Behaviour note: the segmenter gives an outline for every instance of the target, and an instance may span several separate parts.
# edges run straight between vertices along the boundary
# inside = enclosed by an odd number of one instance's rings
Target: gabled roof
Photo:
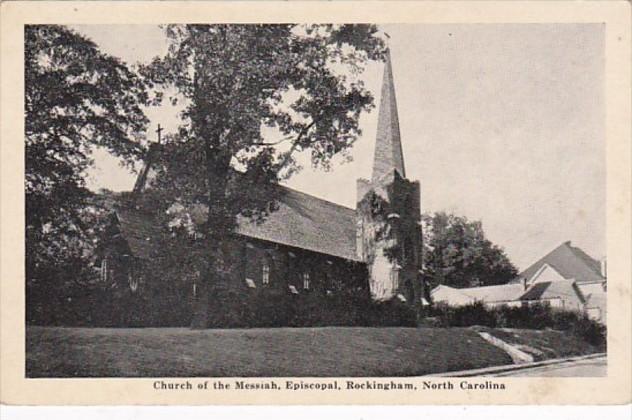
[[[460,292],[472,297],[473,299],[488,302],[496,302],[516,300],[524,291],[524,287],[520,284],[504,284],[500,285],[466,288],[467,289],[460,289]]]
[[[441,289],[448,290],[453,293],[466,296],[473,300],[487,302],[501,302],[517,300],[524,291],[524,287],[520,284],[505,284],[501,285],[485,286],[480,287],[462,288],[454,288],[444,285],[439,285],[431,291],[431,296]]]
[[[540,269],[545,263],[553,268],[566,279],[575,279],[579,284],[587,282],[593,282],[606,280],[601,276],[600,269],[600,263],[588,255],[582,250],[571,245],[570,240],[562,244],[520,273],[518,277],[512,280],[512,283],[518,283],[523,279],[530,280]]]
[[[568,297],[576,295],[581,302],[585,304],[585,299],[581,291],[577,288],[575,280],[570,279],[564,280],[535,283],[518,299],[524,301],[537,300],[557,297],[562,298]]]
[[[431,296],[441,291],[445,291],[457,295],[455,294],[461,295],[465,297],[470,297],[464,293],[460,291],[466,289],[461,289],[448,286],[446,285],[440,284],[433,288],[430,292]]]
[[[116,215],[118,220],[121,233],[128,245],[134,256],[143,259],[152,259],[158,257],[163,242],[162,231],[155,221],[155,217],[151,215],[128,206],[122,206],[116,210]]]
[[[548,263],[544,263],[529,280],[530,283],[542,281],[549,281],[564,280],[565,278],[552,267]]]
[[[536,283],[531,286],[519,299],[524,301],[533,300],[539,300],[542,296],[551,283],[549,282],[539,282],[541,283]]]
[[[285,187],[279,186],[285,191],[279,196],[278,209],[268,215],[264,222],[257,224],[243,217],[238,217],[238,224],[237,233],[246,236],[317,252],[350,260],[359,261],[356,255],[356,233],[355,210]]]
[[[257,223],[246,217],[238,217],[236,233],[245,236],[355,261],[359,261],[355,249],[355,210],[331,202],[282,186],[277,186],[283,190],[278,197],[278,209],[267,216],[263,222]],[[159,254],[163,233],[154,216],[128,205],[119,205],[116,210],[121,232],[128,243],[134,255],[140,258],[153,258]]]

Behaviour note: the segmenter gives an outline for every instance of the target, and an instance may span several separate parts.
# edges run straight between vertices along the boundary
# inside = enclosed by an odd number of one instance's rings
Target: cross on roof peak
[[[159,144],[161,144],[161,134],[164,129],[165,128],[161,127],[160,123],[158,123],[156,131],[158,137],[157,142]]]

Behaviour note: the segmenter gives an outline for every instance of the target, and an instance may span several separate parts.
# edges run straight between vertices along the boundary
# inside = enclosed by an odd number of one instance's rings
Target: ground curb
[[[444,377],[465,377],[482,376],[487,374],[508,372],[516,370],[520,370],[528,368],[552,365],[602,357],[607,355],[607,353],[596,353],[588,355],[568,357],[566,358],[552,359],[529,363],[514,364],[510,365],[495,366],[486,368],[474,369],[468,370],[425,375],[423,376]]]

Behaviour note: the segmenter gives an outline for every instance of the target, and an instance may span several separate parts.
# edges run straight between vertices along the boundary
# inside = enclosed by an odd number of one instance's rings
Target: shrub
[[[481,302],[474,302],[476,303],[460,306],[451,306],[443,304],[434,305],[430,311],[430,315],[438,318],[439,325],[446,327],[464,327],[476,325],[482,326],[493,327],[497,327],[497,319],[491,311]]]
[[[356,324],[361,326],[382,327],[399,326],[414,327],[418,324],[415,310],[410,306],[396,299],[393,299],[388,301],[378,302],[367,299],[363,307],[358,308],[359,318]]]
[[[228,292],[218,298],[210,306],[209,318],[211,327],[221,328],[264,327],[314,327],[337,326],[368,326],[373,327],[396,326],[416,326],[416,312],[413,308],[397,300],[375,302],[367,297],[359,297],[353,294],[340,293],[333,295],[326,295],[316,292],[295,295],[273,290],[261,290],[245,295],[235,292]]]
[[[455,307],[442,304],[435,304],[427,314],[434,319],[434,323],[443,327],[458,327],[479,326],[509,328],[538,329],[550,328],[567,332],[595,346],[605,348],[606,340],[606,327],[591,319],[585,313],[554,308],[547,304],[538,304],[510,307],[505,305],[491,308],[487,307],[481,302],[476,302],[471,304]]]
[[[587,342],[595,346],[597,346],[605,350],[606,346],[606,327],[590,319],[587,315],[583,314],[578,320],[570,325],[569,331],[574,335],[583,339]]]

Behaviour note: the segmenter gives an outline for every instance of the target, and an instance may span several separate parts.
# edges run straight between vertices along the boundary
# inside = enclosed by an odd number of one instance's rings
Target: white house
[[[600,261],[593,258],[578,247],[572,245],[568,240],[544,256],[526,269],[515,279],[510,283],[522,283],[528,286],[541,282],[560,280],[573,280],[584,301],[583,310],[593,319],[605,324],[607,319],[607,281],[606,262],[605,258]],[[574,305],[572,298],[568,304]]]
[[[456,289],[442,284],[431,291],[431,296],[434,302],[442,302],[454,306],[460,306],[479,301],[489,306],[497,306],[501,305],[516,306],[537,303],[548,303],[553,307],[585,312],[592,318],[602,323],[606,323],[606,284],[605,261],[600,262],[587,255],[583,250],[572,246],[570,242],[565,242],[523,271],[518,277],[503,285]]]

